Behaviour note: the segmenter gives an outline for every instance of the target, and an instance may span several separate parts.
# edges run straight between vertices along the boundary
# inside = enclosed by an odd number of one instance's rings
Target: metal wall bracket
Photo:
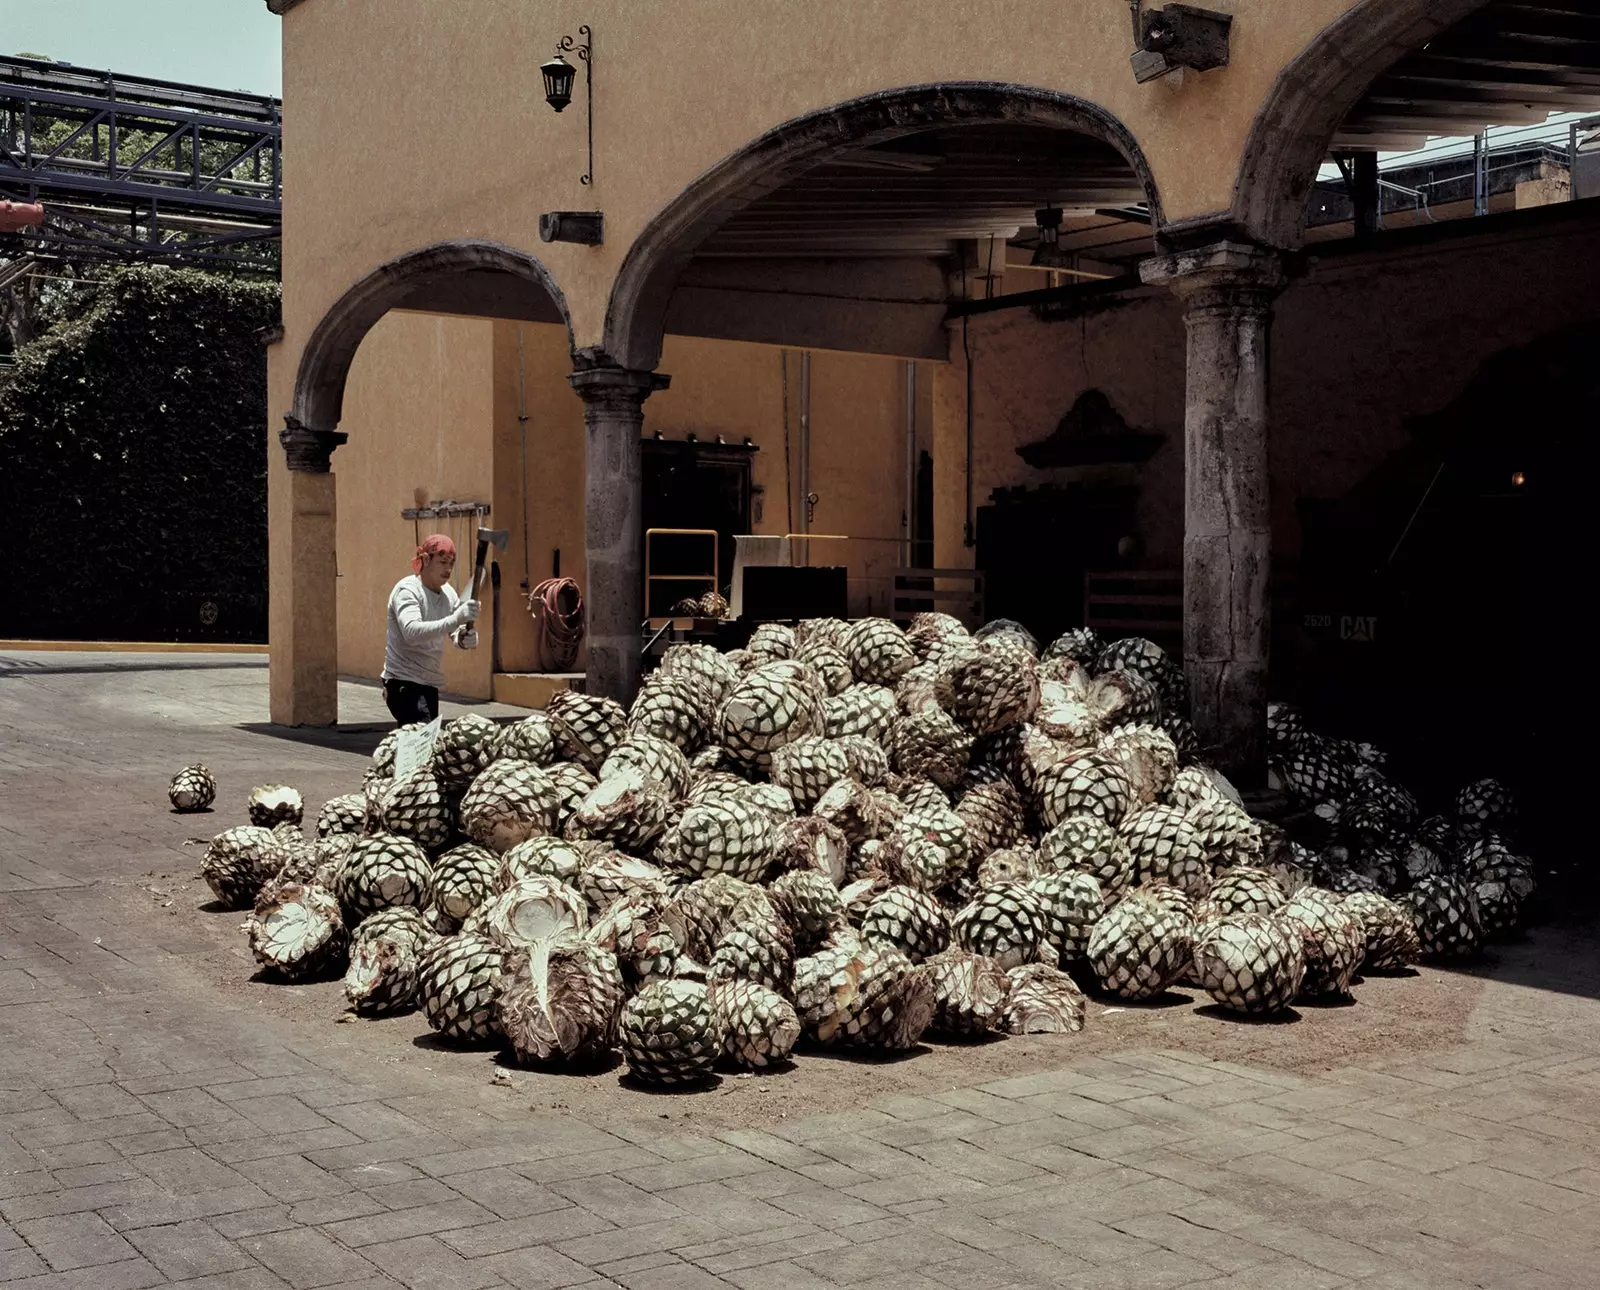
[[[1173,2],[1163,8],[1141,12],[1135,7],[1135,21],[1138,25],[1138,49],[1131,59],[1136,78],[1141,83],[1182,68],[1203,71],[1226,65],[1229,60],[1229,43],[1232,15]]]
[[[603,240],[603,211],[555,211],[541,214],[539,221],[539,235],[543,242],[567,242],[585,245],[601,245]]]

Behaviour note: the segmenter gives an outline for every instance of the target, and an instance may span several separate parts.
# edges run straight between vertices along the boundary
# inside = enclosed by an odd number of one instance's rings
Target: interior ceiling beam
[[[1600,84],[1600,74],[1575,68],[1566,68],[1550,71],[1516,68],[1454,58],[1430,50],[1428,54],[1408,58],[1376,82],[1379,88],[1395,80],[1426,83],[1434,81],[1484,88],[1510,84],[1561,89],[1576,84]]]
[[[1453,31],[1442,34],[1434,43],[1452,44],[1458,35],[1508,36],[1556,42],[1600,41],[1600,14],[1591,9],[1581,12],[1574,10],[1560,11],[1537,7],[1491,4],[1461,22]]]
[[[1383,91],[1371,93],[1364,102],[1364,107],[1426,111],[1439,106],[1467,105],[1476,104],[1492,108],[1504,105],[1534,108],[1581,110],[1587,105],[1600,103],[1600,93],[1575,91],[1564,94],[1544,89],[1530,94],[1515,87],[1499,90],[1485,90],[1463,87],[1451,90],[1442,86],[1424,93],[1390,91],[1388,86]]]
[[[1547,71],[1558,71],[1571,68],[1593,70],[1600,66],[1600,42],[1552,42],[1534,39],[1495,35],[1481,37],[1452,39],[1446,43],[1437,43],[1427,52],[1440,56],[1499,67]]]
[[[1502,106],[1489,110],[1482,104],[1434,105],[1426,111],[1404,112],[1374,111],[1346,121],[1339,132],[1342,136],[1348,136],[1374,131],[1395,131],[1452,137],[1474,135],[1487,126],[1533,125],[1543,123],[1548,113],[1538,109],[1525,109]]]

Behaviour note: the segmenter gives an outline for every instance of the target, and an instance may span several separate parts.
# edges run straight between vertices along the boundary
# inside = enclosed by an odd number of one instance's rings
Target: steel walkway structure
[[[281,101],[272,98],[97,71],[28,58],[0,57],[0,199],[45,204],[44,227],[0,236],[0,257],[53,261],[152,261],[278,273],[281,224]]]

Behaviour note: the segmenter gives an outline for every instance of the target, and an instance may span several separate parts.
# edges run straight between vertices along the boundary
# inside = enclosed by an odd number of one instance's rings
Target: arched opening
[[[565,300],[549,271],[536,258],[501,244],[465,240],[434,244],[388,261],[346,291],[322,318],[303,350],[295,384],[291,413],[305,425],[321,430],[334,431],[342,419],[345,382],[361,341],[384,314],[396,310],[560,324],[571,331]]]
[[[1131,133],[1101,107],[1073,96],[1012,83],[943,83],[878,92],[784,123],[710,169],[658,214],[629,248],[610,297],[604,349],[627,368],[665,367],[674,387],[651,400],[645,463],[645,528],[665,523],[668,481],[690,474],[677,464],[654,475],[656,459],[703,457],[707,430],[751,446],[750,478],[756,499],[748,528],[718,532],[723,540],[738,533],[833,535],[794,547],[796,561],[842,570],[830,613],[907,615],[933,603],[906,604],[907,568],[971,569],[984,562],[1020,569],[1025,562],[981,551],[978,519],[992,489],[1009,481],[980,448],[987,429],[967,382],[961,311],[965,306],[1041,297],[1127,277],[1150,250],[1163,210],[1149,166]],[[741,405],[760,410],[739,425],[702,424],[687,416],[703,356],[729,341],[741,343]],[[937,606],[973,618],[984,612],[970,575],[943,583],[915,579],[917,587],[953,597]],[[1081,599],[1081,576],[1066,596]]]
[[[866,262],[943,260],[955,256],[963,239],[1027,236],[1037,210],[1054,205],[1064,212],[1068,238],[1108,224],[1137,223],[1141,253],[1149,250],[1148,230],[1161,224],[1161,207],[1152,174],[1134,137],[1119,121],[1091,102],[1055,92],[1002,83],[949,83],[902,88],[842,103],[779,126],[711,169],[661,212],[635,240],[619,272],[608,309],[605,349],[622,366],[650,368],[658,361],[662,334],[691,322],[694,306],[680,301],[680,319],[671,318],[675,294],[686,284],[733,295],[748,279],[782,261],[793,286],[826,294],[817,276],[796,274],[792,261],[809,261],[847,279]],[[890,344],[907,345],[904,320]],[[1084,237],[1084,248],[1101,247],[1108,239]],[[775,323],[768,328],[775,343],[787,341]],[[1094,211],[1137,211],[1125,219]]]
[[[1564,808],[1581,790],[1581,771],[1545,754],[1554,725],[1541,705],[1487,700],[1497,681],[1539,672],[1586,585],[1583,490],[1594,452],[1580,428],[1592,420],[1596,273],[1588,249],[1600,233],[1600,184],[1591,143],[1600,110],[1600,4],[1582,0],[1535,6],[1509,0],[1368,1],[1329,27],[1285,72],[1264,103],[1238,176],[1233,219],[1259,241],[1297,249],[1304,274],[1283,299],[1274,336],[1274,406],[1297,405],[1302,418],[1276,418],[1274,450],[1292,497],[1276,509],[1295,566],[1277,571],[1293,590],[1279,617],[1274,673],[1280,696],[1300,699],[1335,733],[1390,741],[1400,777],[1448,804],[1452,790],[1482,774],[1510,782],[1522,803],[1524,839],[1546,873],[1582,843]]]
[[[582,412],[565,379],[571,370],[571,335],[565,299],[545,265],[523,251],[484,241],[450,241],[411,251],[378,267],[347,290],[323,315],[301,351],[282,439],[290,470],[271,476],[280,499],[272,510],[274,720],[323,725],[336,717],[336,675],[376,678],[384,668],[385,606],[419,536],[441,531],[457,542],[457,593],[468,589],[479,526],[506,531],[508,542],[485,567],[483,620],[475,650],[444,649],[445,689],[472,698],[490,699],[501,687],[500,674],[539,673],[537,632],[519,594],[548,576],[553,550],[566,549],[568,573],[582,573],[582,499]],[[540,470],[571,480],[556,505],[541,505]]]
[[[1333,23],[1283,71],[1262,104],[1243,155],[1235,187],[1233,221],[1251,237],[1273,247],[1299,246],[1318,175],[1336,154],[1383,154],[1413,150],[1432,138],[1470,136],[1489,127],[1537,124],[1550,115],[1600,111],[1600,75],[1596,75],[1593,50],[1600,37],[1600,7],[1582,0],[1536,7],[1510,0],[1364,0]]]

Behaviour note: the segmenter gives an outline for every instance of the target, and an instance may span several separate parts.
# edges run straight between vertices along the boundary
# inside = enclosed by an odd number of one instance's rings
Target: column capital
[[[1139,266],[1140,277],[1145,284],[1166,286],[1193,304],[1225,305],[1231,301],[1244,308],[1265,307],[1287,282],[1281,256],[1277,252],[1247,244],[1224,241],[1142,261]]]
[[[310,473],[329,473],[331,468],[331,455],[335,449],[347,442],[348,434],[344,432],[313,429],[291,415],[284,415],[285,424],[278,437],[285,451],[289,470]]]
[[[585,402],[587,411],[610,412],[637,415],[646,399],[653,393],[667,388],[670,382],[668,375],[652,371],[611,366],[595,366],[574,371],[568,376],[569,384]]]

